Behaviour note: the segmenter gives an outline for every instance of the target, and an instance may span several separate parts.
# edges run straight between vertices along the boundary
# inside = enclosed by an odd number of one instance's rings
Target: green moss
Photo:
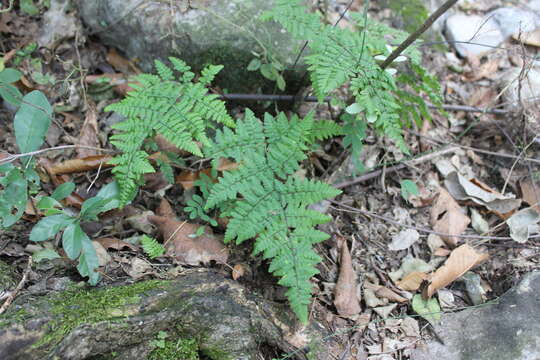
[[[58,294],[49,299],[51,319],[49,332],[33,347],[48,347],[53,346],[80,324],[92,324],[107,320],[114,321],[124,318],[134,313],[138,310],[129,305],[137,305],[140,299],[140,295],[147,291],[163,286],[165,282],[157,280],[151,280],[130,285],[115,287],[104,289],[82,289],[65,291]]]
[[[178,359],[187,360],[199,360],[197,340],[180,337],[168,339],[170,337],[168,333],[160,331],[157,335],[155,340],[151,341],[151,345],[155,348],[149,355],[148,360],[174,360]]]

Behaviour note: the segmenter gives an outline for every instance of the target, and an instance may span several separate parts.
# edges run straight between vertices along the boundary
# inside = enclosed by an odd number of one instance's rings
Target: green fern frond
[[[237,244],[255,237],[255,252],[271,260],[271,272],[280,277],[279,283],[289,288],[287,293],[291,307],[303,323],[307,321],[307,307],[311,298],[311,288],[310,277],[317,273],[315,265],[321,260],[311,246],[329,236],[312,228],[317,225],[330,221],[329,217],[307,207],[324,199],[338,195],[339,191],[322,182],[299,179],[292,175],[299,167],[299,162],[304,160],[310,139],[314,139],[314,122],[311,116],[301,119],[296,116],[288,119],[282,112],[275,117],[265,113],[263,124],[248,110],[243,120],[238,120],[236,130],[218,131],[215,142],[210,145],[207,154],[231,157],[240,164],[239,169],[226,172],[212,188],[207,200],[206,208],[220,207],[222,203],[233,201],[232,207],[226,213],[230,219],[225,235],[225,241],[235,240]],[[248,135],[255,129],[252,137]]]
[[[165,249],[163,245],[159,243],[153,238],[150,237],[146,235],[143,235],[141,239],[141,244],[143,248],[143,250],[148,256],[151,259],[161,256],[165,253]]]
[[[113,171],[121,189],[121,201],[123,205],[132,200],[142,182],[142,174],[154,171],[146,158],[147,154],[141,149],[145,140],[159,133],[177,147],[198,156],[203,156],[200,146],[210,144],[205,131],[209,127],[216,123],[220,123],[230,127],[234,127],[234,121],[227,113],[224,103],[214,95],[209,95],[206,86],[221,69],[221,66],[210,66],[203,70],[202,82],[192,82],[194,75],[182,59],[170,58],[174,70],[180,73],[176,79],[173,69],[159,61],[154,62],[158,75],[142,74],[137,77],[138,84],[133,85],[134,89],[120,102],[107,107],[106,111],[115,111],[125,116],[126,120],[117,124],[113,128],[118,132],[111,137],[111,143],[124,153],[110,161],[117,166]]]

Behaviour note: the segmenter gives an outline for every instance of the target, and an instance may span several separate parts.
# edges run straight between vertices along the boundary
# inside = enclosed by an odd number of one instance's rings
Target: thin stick
[[[29,272],[30,272],[33,260],[31,255],[28,259],[28,263],[21,280],[17,286],[5,301],[1,308],[0,309],[0,314],[4,313],[13,301],[17,295],[22,289],[27,280]]]
[[[431,230],[426,228],[409,225],[401,223],[391,218],[364,210],[353,207],[333,200],[328,200],[332,203],[342,208],[331,207],[335,209],[335,210],[348,212],[359,213],[368,217],[373,217],[395,225],[401,227],[417,230],[418,232],[422,232],[426,233],[433,234],[440,236],[451,237],[455,237],[469,239],[501,240],[514,240],[510,237],[489,236],[481,235],[458,235],[439,232]],[[540,238],[540,235],[529,236],[529,239],[535,239]]]
[[[115,152],[112,150],[99,148],[81,145],[64,145],[60,146],[38,150],[31,152],[19,154],[9,155],[4,158],[0,158],[0,165],[12,162],[22,157],[38,155],[43,153],[51,151],[68,149],[73,148],[81,148],[88,149],[105,152]]]
[[[319,102],[318,98],[314,96],[299,97],[294,95],[283,95],[261,94],[248,94],[232,93],[230,94],[220,94],[219,98],[223,100],[271,101],[283,101],[292,102],[296,101],[311,102]],[[459,111],[490,114],[507,114],[510,112],[504,109],[488,108],[483,108],[461,105],[443,104],[440,108],[450,111]],[[440,107],[430,103],[426,103],[428,108],[436,109]],[[324,102],[332,101],[332,97],[325,97]]]
[[[423,34],[433,23],[451,7],[459,0],[448,0],[432,14],[427,18],[423,25],[414,32],[393,51],[385,60],[380,66],[383,70],[390,65],[401,53]]]
[[[459,148],[455,146],[448,148],[444,149],[410,160],[390,167],[383,170],[387,173],[396,171],[404,168],[411,165],[415,165],[433,159],[433,158],[447,153],[454,152]],[[336,188],[340,189],[366,181],[374,178],[382,174],[383,169],[379,169],[355,178],[351,180],[342,182],[333,186]]]

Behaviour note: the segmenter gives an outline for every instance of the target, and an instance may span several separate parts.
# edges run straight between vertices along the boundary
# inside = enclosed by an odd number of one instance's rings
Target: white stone
[[[498,23],[492,18],[473,15],[456,14],[451,16],[446,20],[445,27],[446,36],[460,55],[464,57],[473,56],[479,56],[491,50],[501,44],[505,39],[499,28]]]

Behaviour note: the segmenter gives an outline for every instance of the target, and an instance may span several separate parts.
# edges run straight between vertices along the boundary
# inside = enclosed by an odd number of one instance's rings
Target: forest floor
[[[540,238],[530,238],[520,243],[511,237],[505,220],[519,209],[537,206],[539,200],[540,146],[530,119],[539,119],[539,107],[510,109],[502,106],[500,83],[504,71],[512,66],[526,67],[528,60],[538,54],[538,49],[509,39],[502,50],[491,51],[481,58],[458,59],[452,49],[424,48],[426,65],[440,80],[445,104],[502,110],[500,114],[449,110],[444,114],[433,110],[433,121],[404,130],[405,138],[412,156],[405,156],[388,140],[369,132],[363,154],[364,172],[356,175],[339,138],[326,141],[304,164],[305,174],[338,186],[344,191],[338,198],[321,204],[320,209],[332,216],[333,221],[320,227],[332,237],[315,247],[323,260],[313,281],[315,292],[310,316],[319,321],[345,345],[346,352],[334,355],[336,359],[407,359],[418,342],[431,335],[427,321],[417,316],[411,304],[412,295],[426,290],[426,280],[446,263],[451,270],[439,275],[443,284],[438,291],[438,302],[442,312],[483,304],[499,297],[529,272],[540,269]],[[93,38],[81,37],[60,42],[52,49],[34,47],[41,17],[14,11],[0,14],[0,49],[7,67],[16,68],[25,75],[17,85],[24,92],[36,89],[43,91],[54,106],[55,114],[44,148],[80,144],[114,150],[109,141],[115,116],[102,110],[125,93],[125,84],[99,82],[103,76],[118,80],[138,71],[135,64]],[[146,219],[164,197],[173,206],[180,221],[188,219],[181,209],[195,192],[192,185],[208,165],[186,157],[185,165],[174,168],[175,181],[171,184],[161,175],[148,176],[147,183],[133,204],[98,221],[85,224],[84,229],[101,247],[102,285],[148,278],[165,278],[179,269],[189,267],[165,256],[152,260],[135,243],[141,234],[155,232]],[[43,193],[51,193],[61,182],[72,181],[77,185],[71,206],[95,194],[101,185],[111,181],[110,169],[103,165],[109,155],[88,150],[70,148],[40,154],[39,162]],[[252,256],[250,244],[230,246],[227,264],[211,263],[216,270],[227,274],[274,301],[285,301],[284,291],[268,273],[267,262]],[[18,273],[24,272],[29,254],[44,248],[29,241],[29,232],[40,216],[30,202],[22,221],[0,233],[0,257]],[[81,282],[73,263],[45,261],[36,264],[25,285],[26,291],[55,278],[69,277]],[[335,305],[336,285],[344,276],[357,290],[360,309],[351,315]],[[18,153],[13,130],[13,108],[1,107],[0,115],[0,152]],[[522,201],[509,212],[496,211],[478,198],[478,190],[508,204]],[[332,117],[336,110],[324,104],[303,103],[298,112],[315,109],[319,118]],[[459,188],[467,194],[463,199],[454,199],[450,194],[440,195],[440,189]],[[286,355],[265,348],[260,359]],[[244,104],[229,102],[228,107],[237,114]],[[380,17],[385,14],[374,6],[369,12]],[[464,255],[460,264],[448,260]],[[452,238],[439,233],[453,233]]]

